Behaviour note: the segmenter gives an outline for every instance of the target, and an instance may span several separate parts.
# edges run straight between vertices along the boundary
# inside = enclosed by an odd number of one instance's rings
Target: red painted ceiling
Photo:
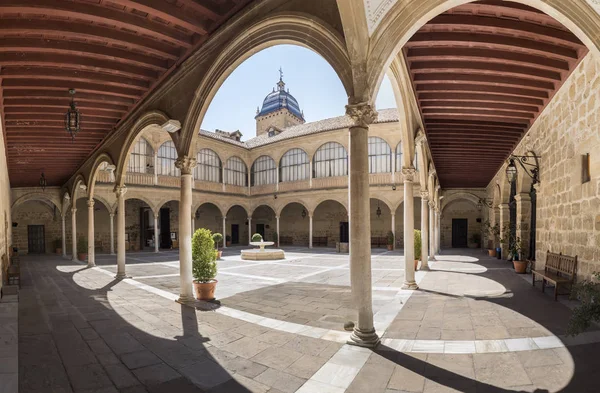
[[[521,4],[504,1],[481,1],[460,6],[434,18],[418,31],[405,46],[404,51],[440,182],[443,188],[486,187],[519,141],[586,53],[587,49],[576,36],[554,19],[538,10]]]
[[[62,185],[97,146],[134,107],[174,70],[177,64],[199,48],[208,36],[250,0],[75,0],[0,0],[0,65],[1,99],[8,156],[8,169],[12,187],[36,186],[43,170],[50,185]],[[75,88],[77,92],[75,100],[82,116],[81,131],[73,143],[64,128],[64,116],[70,101],[69,88]]]

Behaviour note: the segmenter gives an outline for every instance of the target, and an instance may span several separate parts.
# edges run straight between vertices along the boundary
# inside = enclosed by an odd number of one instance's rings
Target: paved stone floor
[[[478,251],[462,250],[440,256],[430,272],[418,272],[419,291],[402,291],[403,259],[399,253],[373,250],[373,297],[376,327],[383,340],[375,351],[344,345],[348,333],[342,331],[343,322],[354,317],[349,285],[348,256],[325,249],[288,248],[285,261],[253,262],[240,260],[239,249],[228,249],[219,265],[217,297],[223,302],[219,309],[204,311],[175,303],[179,284],[177,252],[128,254],[127,274],[132,278],[120,281],[114,279],[115,256],[97,255],[98,267],[91,269],[54,256],[22,257],[23,284],[19,302],[19,392],[270,392],[331,393],[352,392],[387,393],[410,392],[600,392],[597,376],[600,332],[596,329],[574,338],[563,337],[569,316],[569,307],[536,289],[524,277],[516,275],[508,263],[484,256]]]

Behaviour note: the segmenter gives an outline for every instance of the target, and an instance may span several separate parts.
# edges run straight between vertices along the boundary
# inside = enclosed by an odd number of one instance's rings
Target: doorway
[[[234,244],[239,244],[239,225],[237,224],[232,224],[231,227],[231,243]]]
[[[468,219],[452,219],[452,248],[468,248]]]
[[[170,226],[170,208],[160,208],[160,247],[166,249],[171,249]]]
[[[265,241],[265,224],[256,224],[256,233],[260,234]]]
[[[45,229],[44,225],[28,225],[28,254],[42,254],[46,252],[45,247]]]
[[[349,243],[349,223],[347,222],[340,222],[340,243]]]

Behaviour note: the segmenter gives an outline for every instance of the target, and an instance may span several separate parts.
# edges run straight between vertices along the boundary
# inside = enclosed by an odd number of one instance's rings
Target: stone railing
[[[154,174],[141,173],[131,172],[127,172],[125,179],[125,184],[134,185],[145,185],[150,186],[154,185],[154,178],[155,178]]]
[[[96,181],[100,183],[112,183],[111,179],[110,172],[105,171],[103,170],[99,170],[96,177]]]
[[[227,184],[225,184],[224,191],[226,193],[240,194],[244,195],[248,195],[249,193],[248,187],[243,186],[239,186]]]
[[[377,173],[373,174],[369,174],[369,184],[373,185],[382,184],[392,184],[392,173]]]
[[[304,181],[287,182],[283,182],[279,183],[279,192],[295,191],[300,190],[309,190],[310,188],[310,181],[308,180],[302,180]]]
[[[312,179],[312,189],[329,188],[344,188],[348,186],[348,176],[338,176],[334,177],[316,178]]]
[[[163,187],[167,187],[180,188],[181,186],[181,179],[180,177],[168,176],[159,175],[158,178],[158,185]]]
[[[199,180],[195,180],[194,187],[194,189],[200,191],[221,192],[223,191],[223,185],[222,183],[203,181]]]
[[[277,185],[275,184],[264,184],[266,185],[252,186],[250,190],[250,195],[272,194],[273,194],[277,192]]]

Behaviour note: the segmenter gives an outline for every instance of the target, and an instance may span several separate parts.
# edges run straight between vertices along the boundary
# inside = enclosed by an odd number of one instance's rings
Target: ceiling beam
[[[509,76],[523,76],[536,78],[544,80],[555,81],[562,81],[562,75],[560,72],[544,70],[536,68],[499,63],[494,63],[482,61],[470,61],[463,59],[456,60],[418,61],[410,64],[410,69],[411,73],[452,72],[458,72],[463,73],[468,72],[493,73]]]

